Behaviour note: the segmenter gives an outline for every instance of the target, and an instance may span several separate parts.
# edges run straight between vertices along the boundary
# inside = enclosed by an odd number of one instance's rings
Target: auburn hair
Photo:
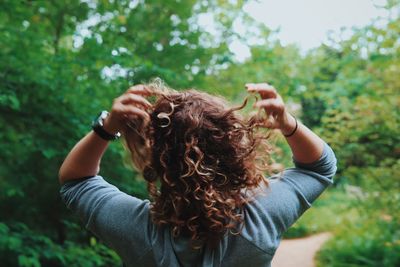
[[[228,232],[239,233],[243,222],[243,207],[251,199],[245,191],[255,188],[262,182],[267,183],[263,171],[268,170],[270,161],[269,152],[271,148],[266,141],[270,135],[258,131],[262,123],[259,114],[246,119],[236,112],[246,106],[247,98],[240,107],[230,108],[223,98],[195,90],[176,91],[168,88],[159,83],[148,84],[155,98],[152,110],[148,111],[150,115],[150,121],[138,120],[130,122],[124,133],[125,145],[129,149],[133,163],[142,174],[148,185],[148,191],[151,198],[151,216],[155,225],[170,227],[173,235],[190,237],[194,248],[201,246],[205,243],[212,247],[216,246],[223,235]]]

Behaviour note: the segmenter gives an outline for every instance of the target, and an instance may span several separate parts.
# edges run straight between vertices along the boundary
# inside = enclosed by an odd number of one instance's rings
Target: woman
[[[260,164],[268,159],[268,151],[259,151],[266,136],[259,135],[260,119],[255,115],[247,121],[236,114],[236,110],[243,108],[246,102],[239,108],[229,108],[223,99],[193,90],[178,92],[170,90],[160,90],[155,86],[136,85],[115,100],[109,115],[104,113],[93,126],[93,130],[77,143],[66,158],[59,172],[62,197],[68,207],[79,215],[87,228],[117,252],[127,266],[269,266],[283,234],[331,183],[336,170],[336,159],[332,150],[322,139],[288,113],[280,96],[272,86],[264,84],[246,84],[247,92],[259,94],[262,99],[256,102],[255,107],[267,111],[267,119],[263,121],[263,126],[272,129],[279,129],[286,139],[293,153],[294,168],[288,168],[279,175],[264,179]],[[134,163],[147,182],[152,202],[138,199],[121,192],[98,175],[100,160],[110,140],[118,138],[121,131]],[[148,102],[152,95],[156,97],[155,103]]]

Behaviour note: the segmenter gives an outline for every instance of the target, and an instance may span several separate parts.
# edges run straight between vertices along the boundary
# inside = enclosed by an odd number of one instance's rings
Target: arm
[[[106,244],[116,251],[126,264],[133,262],[130,266],[142,266],[138,261],[143,254],[150,249],[150,239],[152,228],[149,215],[149,201],[139,199],[121,192],[118,188],[105,181],[102,176],[97,175],[80,180],[71,181],[63,185],[60,190],[60,194],[63,201],[70,210],[79,217],[86,229],[87,229]]]
[[[90,176],[94,176],[98,174],[100,167],[99,167],[101,159],[108,145],[108,141],[102,139],[95,133],[91,131],[77,143],[69,153],[60,168],[58,176],[59,176],[59,182],[62,184],[70,180]]]
[[[282,232],[288,229],[328,186],[332,184],[332,179],[336,171],[336,159],[333,151],[329,145],[304,125],[299,122],[296,130],[296,120],[287,112],[284,104],[280,96],[273,87],[267,84],[247,84],[248,92],[256,92],[260,94],[262,99],[256,103],[257,107],[265,109],[267,115],[266,127],[274,129],[279,129],[285,136],[290,135],[286,139],[293,153],[293,162],[296,167],[286,169],[281,175],[270,178],[268,188],[261,189],[267,193],[256,200],[262,205],[253,205],[255,215],[262,217],[262,222],[260,227],[267,227],[271,233],[274,233],[278,240]]]
[[[59,180],[61,184],[63,184],[68,181],[85,177],[89,177],[98,174],[101,159],[108,145],[108,141],[102,139],[95,133],[91,131],[74,146],[74,148],[70,151],[59,170]],[[130,88],[121,96],[115,99],[112,108],[111,112],[104,122],[104,129],[110,133],[114,133],[123,130],[128,119],[134,119],[138,117],[149,120],[149,114],[142,109],[151,107],[151,104],[142,96],[149,95],[149,91],[143,86],[139,85]]]
[[[266,246],[274,251],[279,244],[283,232],[287,230],[312,204],[328,186],[332,184],[332,179],[336,171],[336,159],[334,153],[327,143],[324,143],[321,157],[314,162],[305,164],[297,162],[293,157],[295,168],[288,168],[278,175],[269,178],[268,186],[262,185],[258,190],[255,201],[248,206],[246,211],[249,215],[246,218],[254,218],[246,221],[247,226],[246,229],[249,238],[255,237],[259,239],[260,246]],[[266,236],[258,235],[258,233],[269,233]]]
[[[149,220],[149,202],[127,195],[114,186],[105,181],[102,177],[98,175],[101,158],[108,146],[108,141],[102,139],[95,132],[91,131],[75,145],[64,161],[59,171],[59,180],[62,185],[60,190],[61,198],[68,208],[79,216],[85,227],[118,253],[125,262],[133,266],[140,266],[139,260],[143,254],[150,250],[150,234],[152,227]],[[145,120],[149,116],[144,110],[152,105],[142,96],[150,93],[142,86],[136,86],[131,88],[124,94],[114,100],[111,112],[104,122],[104,130],[111,133],[124,130],[127,119],[132,120],[139,118]]]

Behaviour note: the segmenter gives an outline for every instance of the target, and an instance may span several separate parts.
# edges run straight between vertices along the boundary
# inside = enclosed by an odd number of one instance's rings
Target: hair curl
[[[200,247],[204,242],[212,247],[216,246],[223,235],[228,231],[239,233],[243,220],[243,206],[251,199],[244,191],[258,186],[262,181],[267,182],[262,172],[268,169],[269,154],[270,148],[265,141],[270,136],[264,133],[260,134],[257,130],[262,123],[258,114],[246,120],[236,113],[247,104],[247,98],[240,107],[229,108],[224,99],[191,89],[179,92],[165,87],[156,82],[148,86],[157,97],[150,113],[151,120],[147,123],[143,121],[132,121],[124,134],[126,145],[130,152],[134,164],[147,181],[149,194],[152,198],[151,213],[153,222],[160,226],[170,226],[174,236],[190,236],[193,247]],[[258,152],[262,147],[262,153]]]

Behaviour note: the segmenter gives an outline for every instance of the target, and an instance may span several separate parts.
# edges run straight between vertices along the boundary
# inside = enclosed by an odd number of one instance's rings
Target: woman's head
[[[190,236],[194,243],[208,242],[211,246],[215,245],[224,233],[237,230],[242,220],[241,211],[248,198],[242,193],[243,189],[251,189],[257,186],[260,182],[265,181],[257,163],[257,149],[264,144],[262,140],[266,138],[257,135],[258,120],[253,117],[246,121],[236,112],[245,106],[246,102],[238,108],[230,108],[224,99],[194,90],[188,90],[179,92],[171,90],[159,90],[153,86],[156,99],[150,116],[151,120],[148,124],[137,122],[129,127],[125,134],[125,139],[135,165],[142,173],[148,184],[149,193],[153,199],[151,210],[153,220],[156,224],[170,226],[175,236],[180,235]],[[268,156],[268,151],[263,152]]]

